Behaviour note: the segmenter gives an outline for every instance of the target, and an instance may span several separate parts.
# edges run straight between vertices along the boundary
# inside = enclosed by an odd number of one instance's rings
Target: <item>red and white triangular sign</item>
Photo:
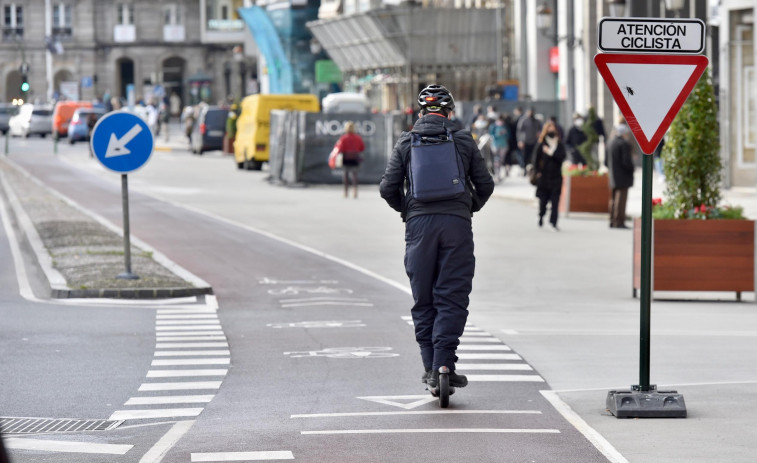
[[[594,61],[642,151],[647,154],[653,153],[692,90],[708,65],[707,57],[700,55],[669,55],[600,53],[595,56]]]

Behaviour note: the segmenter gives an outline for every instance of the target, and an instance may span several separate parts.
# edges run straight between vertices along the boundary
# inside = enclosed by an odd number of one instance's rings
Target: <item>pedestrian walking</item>
[[[583,130],[584,118],[578,113],[574,113],[572,125],[568,131],[565,143],[569,155],[569,159],[573,164],[580,165],[586,165],[586,160],[580,152],[578,147],[585,142],[588,138]]]
[[[514,108],[511,116],[509,117],[508,124],[510,135],[509,145],[510,163],[516,161],[524,173],[525,175],[525,166],[524,157],[518,146],[517,139],[517,125],[523,115],[522,108],[519,106]]]
[[[516,131],[518,146],[523,155],[524,161],[524,165],[533,164],[533,154],[535,145],[539,142],[539,137],[542,130],[542,124],[535,116],[533,108],[529,108],[523,117],[519,120]]]
[[[194,110],[193,106],[186,106],[182,114],[183,121],[184,127],[184,132],[186,136],[191,150],[191,136],[194,126],[195,121]]]
[[[630,129],[622,118],[613,130],[614,135],[609,144],[607,155],[609,174],[609,183],[611,190],[609,209],[610,215],[610,228],[617,228],[621,229],[630,228],[625,224],[628,189],[633,185],[635,168],[632,156],[632,146],[630,140]]]
[[[353,187],[353,197],[357,199],[358,193],[358,173],[359,167],[362,161],[362,153],[365,149],[364,141],[360,135],[356,133],[355,125],[352,121],[345,123],[344,129],[345,133],[338,140],[334,148],[337,152],[342,153],[343,181],[344,189],[344,198],[348,197],[349,184],[352,183]]]
[[[490,126],[489,133],[491,137],[491,146],[493,162],[493,177],[498,184],[502,179],[502,170],[504,170],[505,176],[509,175],[509,166],[507,162],[507,156],[509,144],[509,128],[506,122],[505,116],[499,116],[495,122]],[[504,169],[501,168],[504,164]]]
[[[536,196],[539,200],[539,227],[543,227],[543,219],[546,214],[547,204],[550,203],[550,216],[549,220],[553,231],[560,231],[557,225],[558,219],[558,208],[561,192],[563,179],[562,174],[562,165],[566,158],[565,144],[561,141],[555,125],[552,121],[547,121],[544,126],[538,138],[538,143],[534,151],[534,161],[533,168],[538,179],[536,185]]]
[[[380,194],[394,210],[399,211],[406,224],[405,268],[410,281],[414,302],[411,312],[424,370],[422,381],[432,389],[437,387],[440,367],[450,369],[449,384],[455,387],[467,386],[467,377],[455,373],[456,351],[466,323],[475,262],[473,251],[472,214],[481,209],[493,192],[494,184],[482,156],[468,131],[463,131],[460,122],[447,118],[455,106],[453,95],[442,85],[430,85],[422,90],[418,96],[421,116],[410,133],[403,133],[395,146],[380,185]],[[425,185],[417,185],[435,178],[436,170],[447,166],[431,163],[421,166],[413,160],[411,146],[417,139],[446,140],[452,138],[452,162],[459,176],[456,181],[443,182],[448,189],[463,187],[463,191],[431,202],[416,198]],[[441,150],[451,145],[439,143]]]

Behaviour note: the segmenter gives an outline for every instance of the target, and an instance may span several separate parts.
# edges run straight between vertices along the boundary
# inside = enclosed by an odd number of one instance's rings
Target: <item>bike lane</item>
[[[471,325],[463,338],[460,370],[476,379],[452,396],[450,408],[442,411],[420,384],[421,363],[407,318],[411,299],[407,293],[367,274],[321,255],[242,226],[231,225],[139,194],[132,194],[133,234],[213,285],[219,302],[219,317],[227,337],[231,355],[230,371],[217,395],[162,461],[246,461],[268,457],[312,461],[414,461],[431,458],[437,460],[519,461],[596,462],[608,460],[554,410],[538,391],[549,388],[529,365],[499,339]],[[61,193],[119,224],[118,189],[65,164],[30,158],[21,162],[28,170]]]

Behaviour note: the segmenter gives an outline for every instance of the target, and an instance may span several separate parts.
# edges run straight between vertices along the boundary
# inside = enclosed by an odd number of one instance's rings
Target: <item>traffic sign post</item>
[[[683,396],[675,391],[659,391],[650,381],[652,222],[652,189],[653,153],[708,64],[707,57],[699,55],[704,47],[705,25],[700,19],[604,18],[599,22],[599,49],[606,52],[596,55],[594,60],[627,123],[644,154],[642,166],[642,188],[640,306],[640,353],[639,384],[626,391],[608,391],[606,405],[612,414],[619,418],[686,417],[687,413]]]
[[[97,159],[105,168],[121,174],[125,265],[125,272],[115,276],[119,279],[136,279],[140,278],[131,271],[130,235],[128,188],[128,173],[136,170],[143,166],[149,159],[153,151],[154,145],[153,135],[145,122],[140,117],[127,112],[119,111],[109,113],[99,119],[92,132],[90,144],[91,151]]]

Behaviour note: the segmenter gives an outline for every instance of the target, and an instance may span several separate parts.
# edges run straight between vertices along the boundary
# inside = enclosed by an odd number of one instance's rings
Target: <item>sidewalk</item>
[[[531,185],[526,177],[522,175],[520,168],[514,167],[510,175],[495,188],[494,195],[506,199],[538,204],[535,194],[535,187]],[[745,217],[753,220],[757,219],[757,187],[738,187],[734,188],[721,190],[723,205],[739,206],[743,207]],[[628,217],[641,217],[642,203],[642,169],[637,167],[634,177],[634,186],[629,189],[627,204],[627,213]],[[664,198],[665,182],[657,173],[653,171],[653,187],[652,198]],[[609,219],[609,215],[597,214],[583,214],[598,219]],[[570,215],[582,215],[574,213]]]

